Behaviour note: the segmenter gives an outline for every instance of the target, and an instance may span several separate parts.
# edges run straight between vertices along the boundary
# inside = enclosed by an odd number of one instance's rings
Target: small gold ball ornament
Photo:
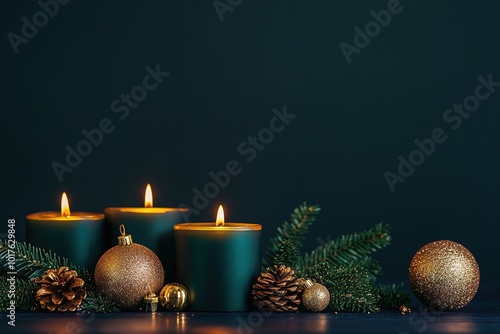
[[[320,312],[324,310],[329,304],[330,300],[330,294],[327,288],[323,285],[319,283],[314,283],[310,280],[306,280],[304,283],[304,291],[302,295],[302,303],[308,311],[316,312]]]
[[[150,249],[142,245],[132,242],[132,235],[125,235],[125,228],[122,224],[120,227],[121,236],[118,237],[118,245],[113,247],[104,253],[99,260],[95,269],[94,276],[96,287],[105,295],[115,302],[120,308],[129,309],[139,308],[145,295],[149,293],[157,293],[162,287],[164,280],[164,271],[160,260]]]
[[[472,253],[466,248],[460,244],[449,240],[438,240],[425,245],[416,253],[411,262],[409,269],[409,279],[411,287],[418,300],[428,307],[438,310],[454,310],[459,309],[467,305],[475,295],[479,286],[480,276],[479,267]]]
[[[186,308],[189,303],[189,293],[187,289],[183,285],[176,283],[169,283],[163,287],[160,293],[159,298],[161,304],[166,310],[171,311],[181,311]]]

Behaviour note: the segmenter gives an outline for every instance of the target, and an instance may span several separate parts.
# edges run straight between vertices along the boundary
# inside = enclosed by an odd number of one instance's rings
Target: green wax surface
[[[129,208],[105,208],[105,244],[106,250],[117,245],[117,239],[120,234],[119,228],[122,223],[125,227],[126,233],[131,235],[134,243],[138,243],[149,248],[158,256],[162,263],[165,273],[165,281],[170,282],[175,280],[174,270],[175,266],[173,226],[178,223],[183,222],[183,210],[179,209],[170,209],[163,212],[148,212],[148,209],[154,210],[158,208]]]
[[[194,230],[175,230],[176,262],[176,271],[178,282],[186,286],[190,293],[190,304],[187,308],[191,311],[245,311],[251,309],[251,287],[258,276],[261,268],[260,239],[261,230],[247,230],[243,231],[227,230]]]
[[[66,221],[56,220],[45,220],[27,219],[27,241],[34,246],[42,248],[46,250],[50,250],[60,256],[68,258],[70,262],[80,267],[84,267],[93,272],[96,264],[103,252],[103,240],[104,231],[103,220],[70,220]]]

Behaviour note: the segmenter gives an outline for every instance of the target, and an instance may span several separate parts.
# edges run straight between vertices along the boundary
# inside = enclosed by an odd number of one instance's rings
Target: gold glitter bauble
[[[475,295],[479,286],[480,276],[479,268],[475,259],[471,252],[466,248],[460,244],[449,240],[440,240],[428,244],[424,246],[416,253],[411,262],[409,269],[409,279],[412,290],[420,302],[432,309],[441,310],[452,310],[459,309],[467,305]]]
[[[305,289],[302,295],[302,303],[308,311],[317,312],[323,311],[328,305],[330,301],[330,294],[327,288],[323,285],[319,283],[314,283],[310,280],[306,280],[304,284]]]
[[[187,288],[180,284],[176,283],[171,283],[164,286],[160,292],[159,299],[161,304],[166,310],[171,311],[181,311],[186,308],[189,303],[189,294]]]
[[[164,280],[164,273],[162,264],[158,257],[148,248],[144,246],[133,242],[130,235],[125,235],[125,229],[120,228],[123,235],[119,237],[119,245],[113,247],[104,253],[99,260],[95,268],[94,277],[96,286],[101,292],[112,300],[120,307],[126,309],[139,308],[143,300],[144,296],[152,292],[157,294],[162,287]]]

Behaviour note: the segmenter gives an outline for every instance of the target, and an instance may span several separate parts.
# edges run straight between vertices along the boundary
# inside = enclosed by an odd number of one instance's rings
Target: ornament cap
[[[158,307],[158,297],[155,293],[151,292],[144,297],[145,307],[146,312],[156,312]]]
[[[122,224],[121,224],[119,229],[121,234],[122,235],[118,236],[118,245],[123,245],[123,246],[127,245],[131,245],[133,243],[132,238],[132,237],[129,233],[127,236],[125,228],[126,227]]]
[[[309,279],[308,279],[304,281],[303,284],[304,289],[306,289],[314,285],[314,283]]]
[[[144,298],[144,300],[145,302],[150,304],[153,303],[158,303],[159,299],[159,297],[154,293],[148,293]]]

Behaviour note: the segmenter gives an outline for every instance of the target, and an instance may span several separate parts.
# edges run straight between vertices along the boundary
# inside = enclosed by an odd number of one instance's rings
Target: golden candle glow
[[[144,206],[147,207],[153,207],[153,198],[151,185],[148,182],[145,192],[145,202]]]
[[[222,205],[220,205],[218,209],[216,221],[216,226],[224,226],[225,223],[224,212]]]
[[[67,196],[65,192],[63,192],[61,199],[61,216],[66,217],[70,216],[71,214],[70,210],[69,203]]]

